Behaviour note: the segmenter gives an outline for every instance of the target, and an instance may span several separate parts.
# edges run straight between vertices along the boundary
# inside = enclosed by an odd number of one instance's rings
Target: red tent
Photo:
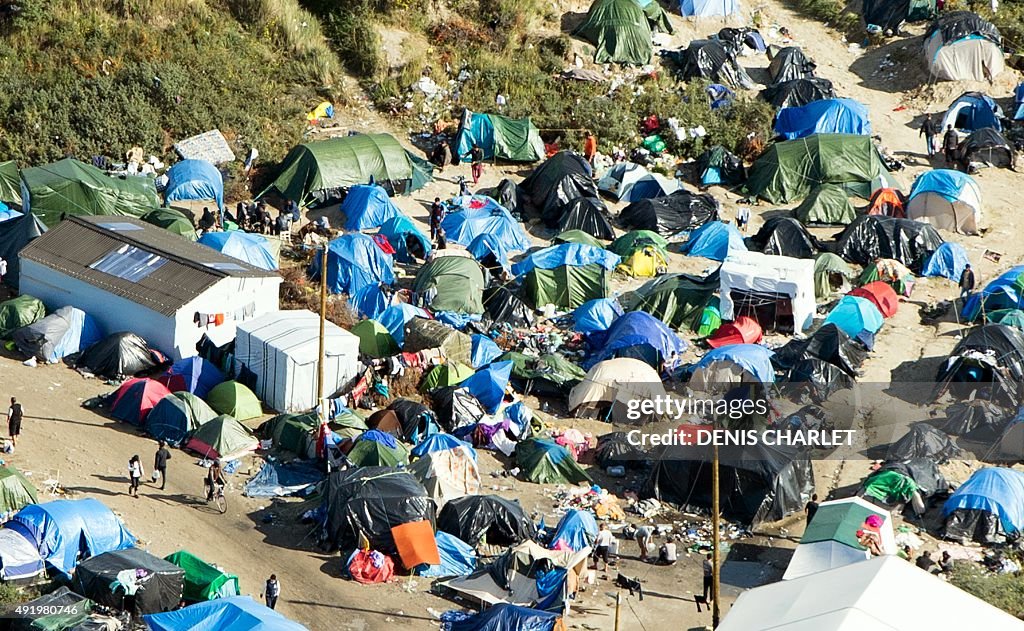
[[[875,281],[850,291],[848,295],[857,296],[870,300],[878,309],[883,316],[887,318],[895,314],[898,309],[898,297],[894,289],[889,285],[882,281]]]
[[[152,408],[162,399],[171,393],[164,384],[152,379],[144,378],[133,378],[123,383],[116,393],[111,409],[112,416],[123,421],[141,427]]]
[[[713,348],[734,344],[757,344],[764,338],[762,328],[756,320],[747,316],[739,316],[734,321],[723,323],[712,336],[705,341]]]
[[[890,188],[880,188],[871,196],[868,212],[869,215],[880,215],[898,218],[905,218],[904,203],[902,194],[898,190]]]

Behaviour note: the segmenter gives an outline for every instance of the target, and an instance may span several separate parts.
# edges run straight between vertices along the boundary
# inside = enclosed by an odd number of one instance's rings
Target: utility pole
[[[712,627],[717,628],[720,622],[720,524],[719,462],[719,452],[717,444],[713,444],[712,477],[712,576]]]
[[[321,424],[326,424],[329,416],[324,399],[324,375],[325,353],[325,331],[327,299],[327,282],[328,246],[324,244],[322,252],[321,266],[320,295],[319,349],[317,371],[317,398],[320,409],[320,418]]]

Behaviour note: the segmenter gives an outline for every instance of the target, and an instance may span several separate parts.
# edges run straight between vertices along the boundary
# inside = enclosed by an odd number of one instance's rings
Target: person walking
[[[713,557],[712,553],[707,553],[705,559],[702,564],[703,572],[703,601],[708,602],[709,594],[713,600],[715,596],[713,592],[713,566],[712,561]]]
[[[958,135],[952,125],[947,125],[943,140],[943,149],[945,158],[945,162],[948,167],[955,163],[959,139]]]
[[[926,140],[927,150],[928,157],[933,157],[935,153],[935,139],[938,129],[932,118],[930,113],[926,115],[920,127],[919,136],[924,136]]]
[[[264,596],[267,607],[273,610],[276,606],[280,593],[281,586],[275,574],[271,574],[269,578],[266,582]]]
[[[438,196],[435,198],[430,208],[430,237],[431,241],[436,241],[438,232],[445,216],[445,207]]]
[[[479,180],[482,176],[484,155],[483,150],[476,144],[474,144],[470,152],[471,160],[471,172],[474,186],[478,184]]]
[[[818,494],[812,494],[811,499],[806,503],[805,507],[805,511],[807,519],[807,524],[810,524],[814,517],[819,507],[818,498]]]
[[[961,291],[960,296],[961,301],[965,303],[969,298],[975,286],[975,276],[971,267],[970,264],[966,264],[959,280],[959,286]]]
[[[16,397],[11,397],[9,409],[7,413],[8,433],[13,447],[16,446],[17,438],[20,434],[23,417],[23,408],[21,403],[17,402]]]
[[[599,531],[595,540],[595,545],[593,554],[594,562],[594,569],[597,570],[597,563],[599,559],[603,561],[604,567],[602,571],[607,572],[609,563],[610,547],[613,543],[614,537],[607,527],[606,523],[602,522],[599,526]]]
[[[584,157],[591,166],[592,172],[594,167],[594,160],[597,153],[598,143],[596,136],[589,131],[586,131],[585,135],[583,151]]]
[[[737,226],[741,232],[746,233],[750,218],[750,212],[748,207],[744,206],[740,206],[737,210],[736,217]]]
[[[161,484],[160,489],[165,490],[166,479],[167,463],[171,456],[164,440],[159,440],[158,447],[154,457],[154,474],[159,477]]]
[[[129,495],[138,498],[138,491],[141,480],[144,474],[144,470],[139,455],[138,454],[132,456],[128,464],[128,469],[130,481],[129,491]]]

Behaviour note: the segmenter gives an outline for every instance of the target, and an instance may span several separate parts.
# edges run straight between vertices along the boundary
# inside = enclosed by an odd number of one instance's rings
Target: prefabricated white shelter
[[[280,277],[277,272],[260,269],[131,216],[70,216],[20,251],[20,292],[40,298],[50,311],[68,305],[81,309],[94,318],[108,334],[124,331],[133,332],[173,359],[195,356],[197,343],[205,333],[216,330],[217,337],[231,339],[237,324],[278,308]]]
[[[766,330],[773,328],[770,323],[763,322],[759,305],[769,305],[774,318],[792,318],[793,328],[797,333],[811,326],[816,307],[814,276],[814,261],[752,252],[731,252],[720,268],[720,308],[722,321],[732,321],[739,315],[749,315],[756,318]]]
[[[268,313],[238,325],[235,342],[235,370],[242,375],[247,369],[255,375],[254,392],[260,400],[279,412],[299,412],[309,410],[317,405],[317,379],[319,356],[319,315],[306,310],[287,310]],[[359,366],[359,337],[327,321],[325,328],[324,394],[329,397],[358,374]]]
[[[783,578],[789,580],[810,574],[871,559],[871,553],[858,543],[857,531],[864,529],[864,522],[871,516],[876,516],[882,524],[878,529],[878,546],[882,554],[893,554],[897,552],[891,516],[889,512],[858,497],[851,497],[821,503],[812,521],[808,524],[800,543],[794,552]]]

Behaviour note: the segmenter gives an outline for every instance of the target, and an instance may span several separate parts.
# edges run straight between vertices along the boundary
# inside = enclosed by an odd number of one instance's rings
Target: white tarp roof
[[[175,151],[184,159],[193,159],[204,160],[216,164],[234,161],[235,156],[223,135],[219,130],[215,129],[180,141],[174,144]]]
[[[724,321],[734,320],[734,305],[730,292],[734,289],[759,292],[769,292],[791,296],[795,328],[800,332],[811,326],[816,308],[814,276],[814,261],[759,253],[734,251],[730,252],[720,269],[720,306],[721,316]]]
[[[1024,623],[981,600],[895,556],[884,556],[791,580],[755,588],[740,595],[720,625],[717,631],[913,631],[959,629],[1024,630]]]

